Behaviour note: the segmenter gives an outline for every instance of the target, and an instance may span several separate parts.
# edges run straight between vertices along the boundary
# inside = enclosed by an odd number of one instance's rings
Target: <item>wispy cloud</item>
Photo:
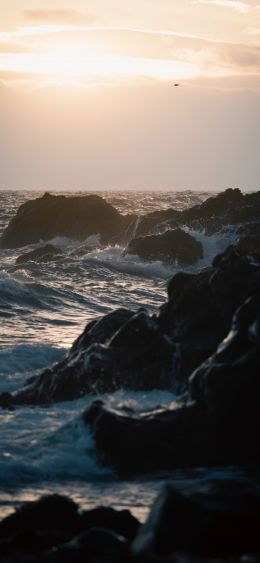
[[[27,20],[38,23],[76,24],[91,23],[95,22],[97,18],[91,14],[85,14],[78,11],[72,10],[64,10],[60,9],[52,10],[30,10],[32,9],[23,11],[24,16]]]
[[[203,4],[211,6],[215,6],[232,9],[239,12],[243,13],[247,13],[251,10],[250,5],[242,1],[236,0],[195,0],[191,3],[196,4]]]

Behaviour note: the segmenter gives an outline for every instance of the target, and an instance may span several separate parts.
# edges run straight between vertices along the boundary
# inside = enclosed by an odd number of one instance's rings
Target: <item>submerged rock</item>
[[[203,249],[201,243],[189,234],[179,228],[175,230],[169,230],[162,234],[154,235],[132,239],[127,248],[126,252],[129,254],[136,254],[145,261],[157,260],[161,260],[168,263],[193,264],[203,257]]]
[[[23,264],[31,261],[41,263],[49,262],[55,259],[57,256],[62,254],[60,249],[50,244],[44,246],[18,256],[16,260],[16,264]]]
[[[95,195],[64,197],[66,196],[54,196],[47,193],[44,196],[27,202],[20,206],[15,217],[12,219],[1,237],[0,244],[2,248],[14,248],[23,246],[37,242],[51,239],[57,236],[63,236],[83,240],[91,235],[100,234],[101,242],[107,242],[127,227],[132,218],[127,216],[120,215],[118,211],[100,197]]]

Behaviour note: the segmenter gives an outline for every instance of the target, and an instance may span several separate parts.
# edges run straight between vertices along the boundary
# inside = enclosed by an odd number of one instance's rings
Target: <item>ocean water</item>
[[[41,245],[34,245],[14,250],[0,250],[0,391],[14,391],[29,376],[61,359],[90,320],[120,307],[136,310],[142,306],[152,313],[165,301],[167,281],[179,269],[178,265],[168,266],[160,262],[144,263],[135,256],[123,256],[121,246],[100,248],[98,237],[90,237],[87,242],[91,247],[90,252],[78,252],[86,243],[59,237],[50,241],[61,249],[61,255],[52,262],[45,264],[30,263],[17,266],[15,260],[20,254]],[[0,411],[0,519],[9,513],[24,500],[32,500],[48,492],[58,492],[71,495],[84,509],[102,504],[120,508],[129,508],[142,522],[154,497],[160,489],[165,478],[174,478],[179,484],[196,481],[204,483],[214,473],[201,469],[187,473],[177,472],[170,476],[149,477],[129,482],[118,482],[111,469],[100,465],[91,435],[81,421],[80,414],[94,398],[85,396],[81,400],[44,407],[25,407],[10,411]],[[183,209],[202,202],[211,195],[205,192],[97,192],[122,213],[135,213],[141,215],[155,210],[168,208]],[[141,413],[158,404],[172,408],[176,405],[173,393],[155,390],[147,393],[122,391],[100,396],[112,407],[127,405]],[[44,192],[2,191],[0,195],[0,234],[23,202],[40,195]],[[209,237],[202,232],[192,233],[204,246],[204,257],[193,269],[198,270],[210,264],[213,257],[232,241],[232,233]],[[216,478],[227,476],[227,471],[215,470]]]

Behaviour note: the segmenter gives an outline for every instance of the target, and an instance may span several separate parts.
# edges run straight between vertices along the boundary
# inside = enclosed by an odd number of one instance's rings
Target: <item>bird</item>
[[[174,87],[177,87],[181,85],[178,83],[174,83]]]

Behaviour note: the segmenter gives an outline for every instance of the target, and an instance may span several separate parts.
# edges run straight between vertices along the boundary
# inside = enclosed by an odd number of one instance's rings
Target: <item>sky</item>
[[[221,190],[231,187],[239,187],[244,190],[260,190],[260,0],[7,0],[0,1],[0,189],[20,189],[77,190],[92,189]]]

